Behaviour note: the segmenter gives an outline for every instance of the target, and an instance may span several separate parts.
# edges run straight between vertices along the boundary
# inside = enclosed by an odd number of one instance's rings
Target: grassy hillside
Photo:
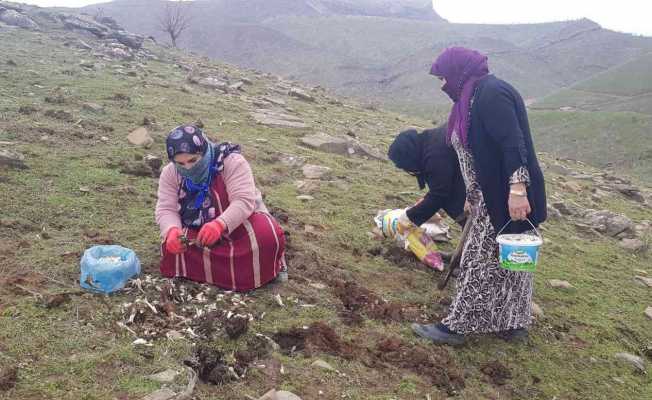
[[[569,107],[592,111],[630,111],[648,114],[652,114],[652,52],[634,60],[613,68],[546,97],[534,104],[535,108],[549,109],[554,108]]]
[[[628,112],[594,112],[534,111],[529,114],[538,149],[563,157],[580,160],[599,167],[609,167],[621,172],[635,176],[644,181],[651,182],[652,170],[652,116],[644,114]]]
[[[107,41],[64,30],[57,17],[32,13],[42,31],[0,27],[0,149],[23,153],[27,169],[0,168],[0,371],[16,371],[16,376],[1,374],[0,399],[138,399],[163,386],[147,376],[171,368],[182,371],[184,361],[203,345],[222,350],[225,363],[240,372],[218,374],[221,385],[199,383],[194,390],[195,399],[256,399],[271,388],[290,390],[305,400],[324,399],[388,400],[393,399],[646,399],[652,397],[650,319],[644,315],[652,290],[634,277],[651,275],[649,255],[622,249],[620,240],[581,227],[582,218],[568,216],[545,223],[542,261],[535,278],[535,299],[546,315],[539,316],[526,343],[510,345],[493,337],[473,337],[461,348],[437,347],[412,335],[408,324],[414,321],[436,321],[445,313],[454,289],[440,292],[434,287],[441,274],[426,269],[389,242],[378,241],[368,234],[377,209],[404,207],[419,198],[414,180],[383,161],[324,153],[299,145],[302,135],[317,132],[351,136],[384,151],[396,133],[410,125],[427,126],[429,122],[341,101],[319,88],[305,88],[316,100],[310,103],[287,95],[287,88],[298,84],[267,75],[165,49],[146,40],[145,51],[132,60],[115,58],[116,52],[106,52]],[[211,138],[241,143],[266,200],[289,234],[290,281],[239,296],[184,282],[174,282],[174,305],[178,314],[191,318],[211,305],[219,315],[228,311],[252,316],[245,335],[231,340],[225,331],[226,319],[203,316],[192,325],[161,312],[169,282],[159,279],[159,231],[153,220],[157,183],[143,157],[150,154],[164,158],[164,134],[178,123],[201,120]],[[622,194],[615,185],[625,179],[543,155],[550,201],[624,213],[637,225],[636,234],[646,244],[651,240],[644,221],[652,220],[651,208]],[[108,297],[78,292],[79,258],[85,249],[96,243],[118,243],[136,250],[144,269],[140,284]],[[290,129],[256,124],[250,113],[269,104],[270,95],[285,102],[282,111],[303,120],[310,128]],[[215,76],[230,83],[251,82],[225,93],[188,82],[189,69],[199,76]],[[330,178],[302,184],[301,162],[332,167]],[[126,134],[144,124],[153,136],[154,146],[147,150],[127,143]],[[615,358],[620,351],[644,357],[648,375]],[[533,117],[554,127],[560,117],[552,112]],[[568,290],[552,288],[549,279],[567,279],[574,287]],[[188,382],[183,373],[167,386],[178,393]],[[133,345],[135,338],[146,338],[151,346]],[[650,202],[650,190],[638,184],[641,194]],[[314,365],[317,360],[327,361],[332,371]],[[143,310],[133,322],[128,321],[131,310]],[[309,193],[315,199],[303,202],[296,195]],[[258,333],[273,339],[282,348],[276,349]],[[143,300],[159,306],[155,315]]]

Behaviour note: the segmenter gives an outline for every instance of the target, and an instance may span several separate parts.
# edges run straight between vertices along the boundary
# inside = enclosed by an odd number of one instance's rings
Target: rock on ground
[[[291,88],[288,93],[291,96],[307,102],[315,102],[315,98],[314,97],[303,90],[298,88]]]
[[[335,371],[336,369],[328,363],[325,361],[320,359],[316,359],[311,365],[311,366],[322,369],[330,371]]]
[[[307,128],[310,127],[299,118],[295,116],[276,111],[264,109],[259,109],[251,113],[251,115],[257,124],[279,127],[296,128]]]
[[[652,278],[650,278],[642,276],[635,276],[635,279],[639,282],[648,287],[652,287]]]
[[[86,31],[95,35],[99,37],[106,37],[109,31],[108,27],[102,24],[96,22],[89,17],[81,15],[66,15],[62,16],[62,20],[66,29],[71,30],[81,30]]]
[[[320,179],[325,177],[331,173],[331,168],[327,167],[310,164],[303,165],[302,171],[304,176],[309,179]]]
[[[144,41],[144,37],[128,32],[119,30],[109,34],[109,37],[115,39],[122,44],[136,50],[141,49]]]
[[[176,393],[170,389],[164,388],[165,389],[160,389],[149,394],[142,398],[142,400],[170,400],[175,398],[176,397]]]
[[[550,285],[554,288],[557,288],[568,289],[575,288],[569,282],[562,280],[554,279],[552,279],[548,281]]]
[[[178,371],[171,369],[167,369],[169,370],[162,371],[158,373],[151,375],[148,376],[149,379],[152,380],[162,383],[173,383],[176,377],[179,373]]]
[[[633,229],[634,225],[631,219],[621,214],[618,214],[608,210],[601,210],[599,211],[593,210],[588,212],[585,216],[587,223],[592,226],[598,231],[609,236],[614,237],[619,234]]]
[[[537,303],[533,302],[532,303],[532,313],[537,319],[541,319],[545,317],[544,311],[543,310]]]
[[[616,359],[625,362],[629,364],[641,372],[646,373],[646,365],[645,360],[638,356],[627,353],[616,353],[615,356]]]
[[[207,88],[224,91],[228,90],[228,84],[224,81],[214,77],[208,77],[204,78],[191,78],[190,81],[191,82]]]
[[[149,148],[154,142],[153,138],[150,135],[147,129],[142,127],[136,129],[129,134],[127,138],[130,143],[137,146],[141,146],[147,148]]]
[[[646,249],[646,243],[643,241],[639,239],[633,239],[625,238],[620,241],[619,244],[623,249],[629,250],[633,252],[640,252]]]
[[[348,155],[350,146],[349,141],[343,138],[334,137],[324,133],[318,133],[302,137],[301,139],[301,143],[309,147],[320,150],[325,152],[343,155]]]
[[[4,149],[0,149],[0,166],[7,166],[11,168],[24,169],[28,168],[24,162],[24,157],[22,154],[12,151]]]
[[[276,391],[274,388],[266,393],[261,397],[257,400],[302,400],[299,396],[287,391]]]

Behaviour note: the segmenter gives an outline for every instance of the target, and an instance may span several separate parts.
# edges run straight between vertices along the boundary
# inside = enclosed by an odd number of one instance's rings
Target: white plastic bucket
[[[539,251],[543,241],[536,228],[534,229],[537,235],[527,234],[499,234],[512,221],[510,221],[500,231],[496,239],[499,245],[499,263],[502,268],[512,271],[519,271],[534,272],[538,261]],[[528,220],[533,227],[532,223]]]

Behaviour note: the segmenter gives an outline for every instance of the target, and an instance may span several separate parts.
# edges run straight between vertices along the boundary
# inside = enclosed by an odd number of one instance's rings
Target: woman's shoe
[[[502,339],[509,342],[515,342],[522,341],[526,340],[529,336],[528,330],[525,328],[517,328],[519,329],[514,329],[498,332],[497,336]]]
[[[449,330],[443,323],[433,324],[417,324],[415,323],[411,325],[412,330],[419,336],[429,339],[438,344],[458,345],[462,345],[465,341],[464,335],[458,334]]]

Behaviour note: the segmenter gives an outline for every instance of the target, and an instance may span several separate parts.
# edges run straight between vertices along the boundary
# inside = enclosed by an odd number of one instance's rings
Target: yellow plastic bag
[[[385,210],[379,212],[375,219],[376,223],[378,227],[386,237],[395,238],[406,250],[410,250],[423,263],[434,269],[441,271],[443,270],[443,261],[435,243],[427,234],[423,229],[413,226],[407,229],[398,222],[399,216],[405,211],[401,209]]]

